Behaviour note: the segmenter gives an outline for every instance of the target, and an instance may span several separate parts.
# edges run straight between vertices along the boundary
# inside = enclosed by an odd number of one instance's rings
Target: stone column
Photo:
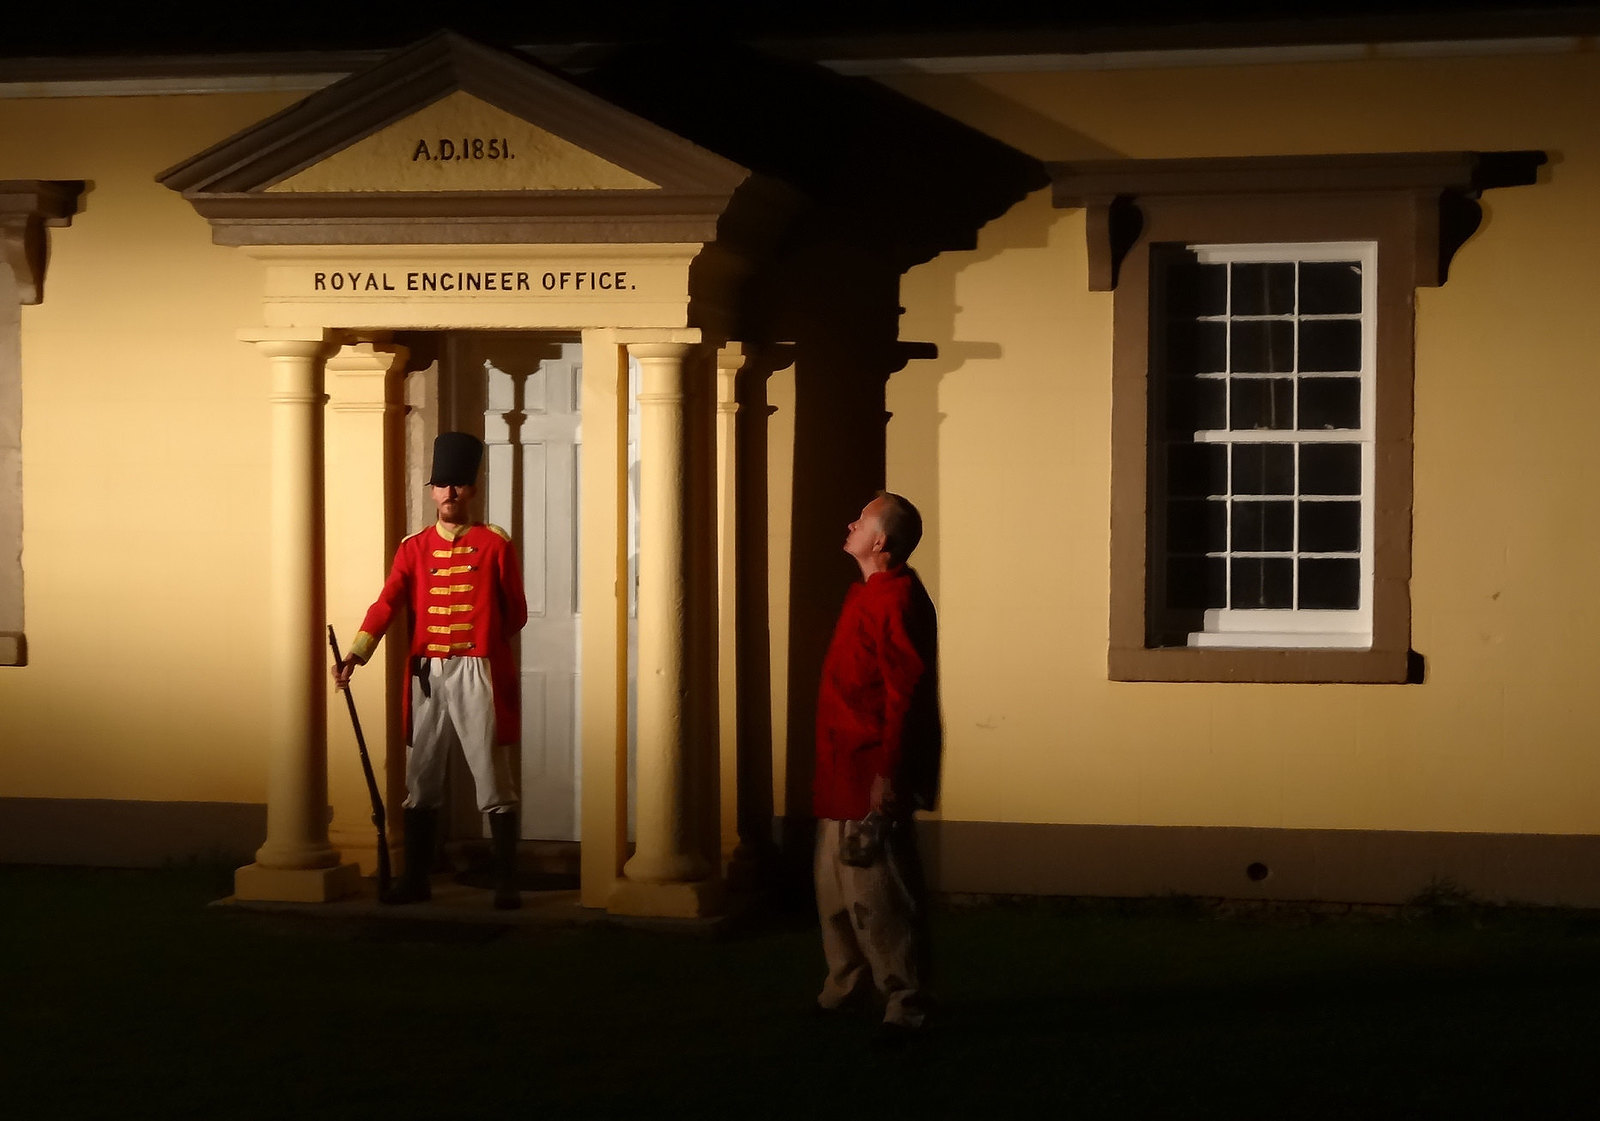
[[[269,330],[244,334],[268,358],[271,369],[271,467],[268,685],[270,701],[267,732],[269,749],[268,833],[254,863],[236,871],[235,892],[239,899],[323,902],[356,891],[359,878],[358,866],[341,862],[339,853],[329,842],[326,749],[326,702],[330,689],[325,631],[324,538],[324,405],[322,360],[329,349],[321,336]]]
[[[609,909],[626,913],[689,917],[706,914],[720,903],[720,883],[699,848],[704,833],[691,818],[699,767],[709,766],[689,742],[687,691],[693,675],[687,661],[685,550],[686,459],[684,401],[684,358],[690,347],[684,342],[628,342],[628,351],[642,366],[639,396],[641,469],[639,530],[637,791],[635,824],[636,848],[612,894]]]
[[[329,393],[327,447],[327,559],[328,619],[336,628],[342,652],[348,652],[363,614],[381,585],[405,527],[401,478],[404,473],[404,379],[408,350],[381,339],[348,343],[326,361]],[[404,743],[397,712],[405,660],[403,638],[397,656],[391,640],[380,644],[365,668],[354,676],[351,684],[379,790],[387,806],[398,807],[404,796]],[[345,703],[335,696],[328,717],[330,799],[333,811],[329,839],[369,875],[375,871],[377,851],[371,804]],[[400,841],[401,820],[397,808],[389,821],[388,838],[392,848]],[[325,661],[332,653],[323,645]]]
[[[739,776],[737,618],[738,567],[737,562],[737,405],[736,397],[737,377],[746,360],[741,343],[728,343],[719,349],[716,356],[716,469],[717,567],[717,721],[720,776],[720,847],[723,858],[729,862],[729,880],[740,882],[736,869],[749,862],[739,850]]]

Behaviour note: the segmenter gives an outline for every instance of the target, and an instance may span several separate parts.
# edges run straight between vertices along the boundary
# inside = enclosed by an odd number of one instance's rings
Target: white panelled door
[[[548,336],[506,334],[483,339],[486,383],[484,501],[485,518],[512,533],[522,556],[530,618],[521,638],[522,723],[521,736],[522,836],[529,839],[578,840],[580,824],[578,545],[578,498],[581,463],[580,416],[581,344],[552,342]]]

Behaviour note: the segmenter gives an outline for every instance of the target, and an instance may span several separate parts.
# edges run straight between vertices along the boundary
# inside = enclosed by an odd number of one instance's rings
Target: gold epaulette
[[[484,527],[508,542],[512,541],[508,532],[496,525],[488,523],[484,523]]]

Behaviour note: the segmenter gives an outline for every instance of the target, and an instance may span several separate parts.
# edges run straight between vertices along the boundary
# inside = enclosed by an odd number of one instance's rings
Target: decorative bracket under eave
[[[32,305],[41,303],[48,252],[47,226],[68,226],[79,210],[86,181],[18,180],[0,180],[0,259],[12,270],[21,304]]]
[[[1228,157],[1185,159],[1138,159],[1048,163],[1055,207],[1086,209],[1090,291],[1114,291],[1122,260],[1137,241],[1144,226],[1144,209],[1165,199],[1188,200],[1247,196],[1330,195],[1358,192],[1409,195],[1416,208],[1420,286],[1443,285],[1452,256],[1477,228],[1482,214],[1476,200],[1484,189],[1533,184],[1547,156],[1539,151],[1395,153],[1270,157]]]

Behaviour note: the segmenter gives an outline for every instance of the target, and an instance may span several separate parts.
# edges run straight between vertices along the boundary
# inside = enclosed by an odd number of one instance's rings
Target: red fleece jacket
[[[868,814],[873,780],[886,775],[900,800],[929,809],[934,795],[921,762],[938,750],[935,623],[932,604],[914,571],[901,564],[850,587],[823,664],[817,710],[816,764],[814,778],[814,812],[818,818],[858,819]]]

